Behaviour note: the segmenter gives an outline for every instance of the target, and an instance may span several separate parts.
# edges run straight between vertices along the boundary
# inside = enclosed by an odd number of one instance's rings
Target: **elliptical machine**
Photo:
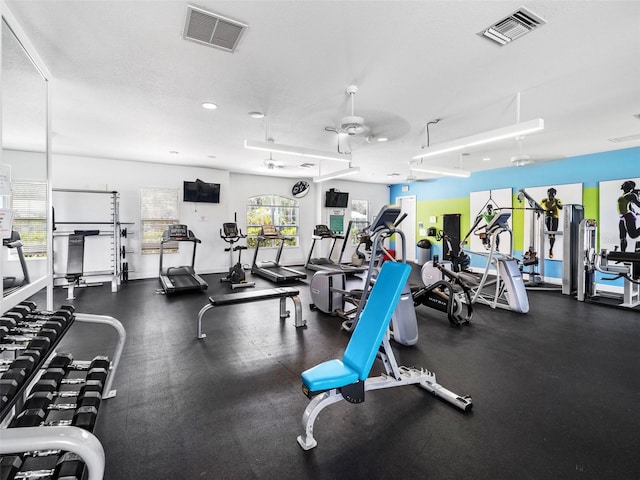
[[[310,290],[313,308],[326,313],[337,315],[346,320],[342,324],[343,329],[350,332],[355,328],[365,305],[372,285],[384,261],[396,261],[389,252],[384,246],[384,241],[390,237],[396,234],[396,245],[400,244],[401,259],[397,261],[406,262],[406,241],[403,231],[396,228],[407,214],[400,216],[400,209],[396,207],[384,206],[378,213],[368,229],[372,247],[366,276],[364,280],[362,289],[346,290],[345,272],[338,272],[318,271],[312,278],[310,282]],[[403,288],[400,300],[393,315],[391,323],[391,335],[396,342],[406,346],[414,345],[418,339],[417,319],[408,281]],[[346,312],[344,310],[346,302],[354,307]]]
[[[461,276],[450,269],[452,262],[448,261],[440,262],[437,255],[433,261],[426,262],[421,269],[421,276],[424,286],[413,292],[414,305],[423,305],[447,313],[448,319],[452,327],[458,327],[464,324],[469,324],[473,314],[470,289]]]
[[[241,254],[242,250],[246,250],[247,246],[236,245],[235,248],[233,245],[247,236],[239,230],[236,222],[223,223],[223,229],[220,230],[220,237],[226,242],[231,245],[224,250],[230,253],[230,265],[228,275],[220,280],[222,282],[229,282],[232,289],[241,288],[254,287],[256,282],[247,282],[244,268],[241,262]],[[238,258],[235,264],[233,262],[233,252],[238,252]]]

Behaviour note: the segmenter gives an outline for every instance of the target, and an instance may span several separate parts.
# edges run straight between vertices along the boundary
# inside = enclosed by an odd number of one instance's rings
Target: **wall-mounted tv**
[[[349,194],[346,192],[340,192],[333,189],[329,189],[331,190],[326,191],[325,200],[325,207],[330,208],[347,208],[348,204],[348,198]]]
[[[220,184],[216,183],[207,183],[198,179],[195,181],[184,181],[183,190],[183,201],[187,202],[220,203]]]

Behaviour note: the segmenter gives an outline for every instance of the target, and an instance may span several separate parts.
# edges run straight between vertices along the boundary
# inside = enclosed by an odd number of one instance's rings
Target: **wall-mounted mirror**
[[[1,55],[2,147],[0,170],[3,179],[1,195],[4,229],[11,218],[11,235],[3,230],[3,243],[0,261],[2,276],[3,307],[8,307],[12,296],[18,300],[34,287],[43,285],[48,275],[47,249],[49,241],[47,233],[48,217],[50,213],[48,203],[48,159],[47,150],[48,114],[48,90],[46,77],[23,46],[9,20],[3,10]]]

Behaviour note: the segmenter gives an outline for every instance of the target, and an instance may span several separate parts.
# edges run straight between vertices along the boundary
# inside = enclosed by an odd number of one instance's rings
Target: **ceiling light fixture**
[[[422,153],[413,157],[414,160],[438,155],[471,147],[494,142],[540,131],[544,129],[544,121],[541,117],[536,119],[520,123],[490,131],[474,135],[438,145],[427,149]]]
[[[386,137],[378,137],[376,140],[379,142],[387,142],[388,140],[388,138]]]
[[[414,166],[412,169],[414,171],[428,173],[438,174],[446,176],[449,176],[466,178],[470,177],[471,173],[470,171],[461,169],[454,169],[442,167],[432,167],[428,166],[428,167],[415,168]]]
[[[251,118],[257,119],[261,119],[265,117],[265,114],[261,112],[255,111],[249,112],[249,114]]]
[[[293,155],[297,155],[305,157],[339,161],[347,162],[351,161],[351,154],[341,154],[316,150],[301,147],[278,144],[274,142],[265,142],[245,139],[244,146],[247,149],[276,153]]]
[[[202,107],[209,110],[214,110],[218,108],[219,107],[215,104],[211,102],[204,102],[203,104],[202,102]]]
[[[349,168],[333,172],[313,178],[313,183],[319,183],[330,180],[347,176],[355,174],[360,172],[360,167],[350,167]]]

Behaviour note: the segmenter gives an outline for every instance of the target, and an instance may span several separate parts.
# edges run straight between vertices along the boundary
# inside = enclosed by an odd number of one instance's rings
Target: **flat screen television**
[[[187,202],[220,203],[220,184],[216,183],[207,183],[198,179],[195,181],[183,181],[183,201]]]
[[[329,189],[331,190],[326,191],[325,200],[325,207],[330,208],[347,208],[348,204],[348,198],[349,194],[346,192],[339,192],[333,189]]]

